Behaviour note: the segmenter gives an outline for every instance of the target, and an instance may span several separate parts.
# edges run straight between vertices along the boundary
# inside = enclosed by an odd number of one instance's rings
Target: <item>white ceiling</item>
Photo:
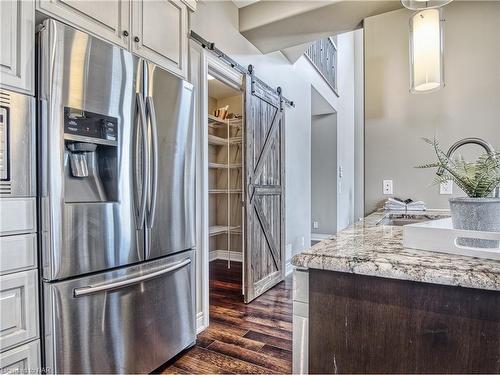
[[[239,91],[233,88],[232,88],[221,82],[216,79],[213,79],[208,81],[208,96],[211,97],[215,99],[220,99],[238,95],[240,95]]]
[[[242,8],[257,2],[260,0],[232,0],[235,5],[239,8]]]

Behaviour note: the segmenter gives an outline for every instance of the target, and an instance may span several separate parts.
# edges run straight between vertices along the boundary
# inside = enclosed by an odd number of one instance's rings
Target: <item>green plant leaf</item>
[[[438,140],[435,138],[431,140],[427,138],[421,138],[427,143],[433,146],[437,158],[436,162],[424,164],[416,167],[424,169],[429,168],[441,168],[447,172],[441,176],[435,176],[433,184],[440,184],[448,181],[452,181],[470,197],[487,197],[500,183],[500,153],[496,152],[493,154],[484,153],[473,163],[467,162],[461,154],[455,158],[449,158],[441,148]]]

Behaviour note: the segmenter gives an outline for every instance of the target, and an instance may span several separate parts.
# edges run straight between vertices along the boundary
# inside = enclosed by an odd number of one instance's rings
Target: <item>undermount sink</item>
[[[443,215],[423,214],[412,214],[404,213],[406,214],[396,213],[391,213],[385,215],[382,219],[377,222],[377,225],[402,226],[409,224],[413,224],[428,221],[442,219],[450,216]]]

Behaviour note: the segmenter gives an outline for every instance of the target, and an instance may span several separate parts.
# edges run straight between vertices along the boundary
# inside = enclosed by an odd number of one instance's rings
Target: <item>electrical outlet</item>
[[[393,180],[383,180],[383,194],[386,195],[393,195]]]
[[[443,195],[452,195],[453,193],[453,181],[448,181],[440,184],[440,194]]]
[[[301,237],[301,243],[303,249],[305,246],[305,237]]]
[[[313,229],[318,229],[319,227],[319,222],[317,221],[313,221]]]

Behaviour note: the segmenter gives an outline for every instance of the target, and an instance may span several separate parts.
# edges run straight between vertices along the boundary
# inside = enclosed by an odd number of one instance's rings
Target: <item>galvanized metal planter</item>
[[[460,229],[491,232],[500,232],[500,198],[473,198],[466,197],[462,198],[453,198],[449,200],[453,225],[455,229]],[[459,245],[483,248],[498,248],[500,245],[500,241],[479,239],[459,238],[457,242]]]

